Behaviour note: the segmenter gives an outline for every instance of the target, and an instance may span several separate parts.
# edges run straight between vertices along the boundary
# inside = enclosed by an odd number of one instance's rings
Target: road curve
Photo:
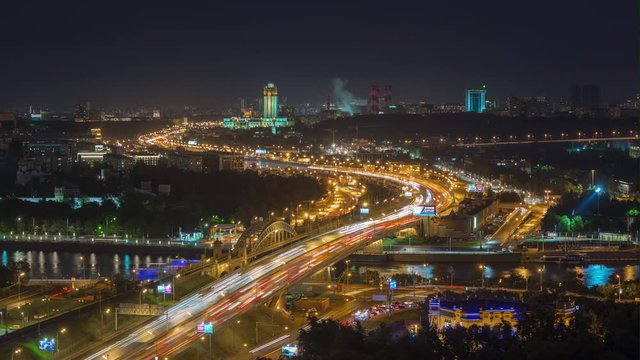
[[[201,336],[195,330],[197,324],[203,321],[213,321],[216,328],[233,317],[246,311],[256,304],[264,301],[290,283],[310,275],[361,247],[374,237],[416,220],[412,215],[413,205],[422,202],[422,195],[414,199],[414,204],[407,205],[391,213],[324,233],[299,242],[255,262],[218,280],[211,285],[190,296],[184,298],[176,304],[168,308],[165,316],[160,316],[124,337],[122,337],[89,356],[85,359],[146,359],[170,357],[184,350]],[[416,189],[420,194],[424,188],[421,184],[415,181],[388,175],[369,173],[358,171],[359,175],[383,178]],[[451,204],[446,201],[437,204],[441,210]],[[439,193],[438,199],[445,199],[446,195]],[[338,171],[357,173],[349,170]]]

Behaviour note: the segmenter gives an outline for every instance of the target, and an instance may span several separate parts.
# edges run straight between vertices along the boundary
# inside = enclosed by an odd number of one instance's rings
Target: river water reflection
[[[5,266],[11,261],[27,260],[31,266],[30,278],[66,278],[75,277],[79,278],[104,276],[108,277],[119,273],[130,277],[132,268],[147,267],[156,263],[167,263],[171,257],[163,256],[138,254],[104,253],[84,253],[29,251],[11,251],[1,250],[0,255],[0,262]]]
[[[382,276],[390,276],[397,273],[406,274],[416,274],[431,280],[438,279],[450,281],[453,272],[454,285],[477,285],[484,271],[485,280],[490,284],[513,272],[517,273],[528,272],[528,276],[537,278],[541,264],[528,263],[524,264],[514,263],[491,263],[483,264],[483,269],[479,268],[481,264],[465,263],[405,264],[395,263],[382,265],[355,265],[356,270],[360,273],[364,273],[366,269],[379,271]],[[609,282],[613,283],[612,277],[619,273],[623,281],[636,281],[640,276],[640,265],[629,263],[596,263],[580,265],[550,264],[544,265],[544,280],[563,281],[571,272],[576,273],[586,287],[603,286]]]

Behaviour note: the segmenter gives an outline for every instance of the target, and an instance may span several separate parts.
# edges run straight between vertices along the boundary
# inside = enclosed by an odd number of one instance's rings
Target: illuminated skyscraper
[[[264,107],[263,118],[268,119],[274,119],[278,117],[278,94],[277,87],[273,83],[269,83],[264,89],[263,93],[264,97],[263,105]]]
[[[466,89],[466,111],[468,112],[481,113],[485,111],[486,107],[486,87],[484,84],[481,89]]]
[[[258,117],[253,113],[252,106],[249,104],[249,110],[244,112],[241,117],[232,117],[223,119],[223,127],[236,130],[239,129],[272,128],[272,133],[277,133],[277,128],[284,127],[288,127],[294,125],[294,119],[285,117],[278,117],[278,92],[277,88],[272,82],[263,88],[263,117]],[[244,108],[243,104],[240,108]],[[288,113],[286,109],[284,113]]]

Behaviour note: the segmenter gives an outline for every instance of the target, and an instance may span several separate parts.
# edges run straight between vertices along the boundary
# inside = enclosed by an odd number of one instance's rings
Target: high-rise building
[[[263,93],[264,97],[263,106],[264,111],[263,112],[263,118],[268,119],[274,119],[278,117],[278,94],[277,87],[273,83],[269,83],[264,89]]]
[[[223,128],[234,129],[238,129],[271,128],[273,133],[277,133],[277,128],[292,126],[294,123],[293,119],[289,119],[286,117],[278,117],[278,93],[277,88],[273,83],[269,83],[263,90],[263,116],[260,118],[258,113],[254,113],[252,105],[249,105],[249,110],[245,112],[240,118],[236,116],[227,118],[223,118]],[[242,99],[242,104],[245,102]],[[285,109],[287,113],[289,112]]]
[[[74,119],[78,120],[88,120],[89,118],[89,112],[91,109],[90,104],[91,103],[88,102],[84,103],[80,103],[75,105]]]
[[[573,110],[586,110],[590,111],[599,109],[601,106],[601,93],[600,86],[596,84],[576,84],[571,87],[571,106]]]
[[[371,85],[371,91],[368,96],[367,107],[367,112],[370,114],[378,114],[380,110],[380,99],[379,90],[380,92],[379,86],[375,85]]]
[[[384,87],[384,91],[383,104],[381,104],[381,108],[385,109],[392,105],[392,89],[391,85],[385,85]]]
[[[486,87],[484,84],[481,89],[466,89],[466,112],[482,113],[486,110]]]

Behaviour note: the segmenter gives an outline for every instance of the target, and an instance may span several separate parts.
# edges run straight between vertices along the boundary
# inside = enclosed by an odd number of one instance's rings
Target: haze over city
[[[628,1],[449,2],[407,1],[282,1],[226,2],[80,2],[23,1],[4,4],[0,26],[0,308],[0,358],[15,360],[220,360],[451,360],[640,359],[640,3]]]
[[[275,82],[286,91],[288,103],[322,102],[325,95],[332,90],[331,79],[336,77],[348,80],[348,89],[360,98],[365,97],[371,83],[393,84],[398,99],[411,102],[427,100],[438,103],[460,102],[465,88],[487,83],[496,98],[505,98],[510,95],[568,97],[571,83],[596,83],[602,85],[604,101],[621,101],[635,93],[640,81],[638,47],[638,11],[633,1],[609,3],[571,0],[559,2],[544,0],[519,6],[507,1],[476,2],[366,1],[301,3],[296,1],[260,2],[169,3],[157,2],[113,3],[77,2],[65,4],[43,1],[10,3],[4,11],[8,15],[0,25],[0,38],[5,50],[2,59],[3,85],[0,89],[0,107],[12,109],[34,103],[59,110],[71,109],[75,102],[90,100],[109,108],[138,106],[179,107],[186,105],[222,109],[237,98],[253,96],[251,90],[267,82]]]

